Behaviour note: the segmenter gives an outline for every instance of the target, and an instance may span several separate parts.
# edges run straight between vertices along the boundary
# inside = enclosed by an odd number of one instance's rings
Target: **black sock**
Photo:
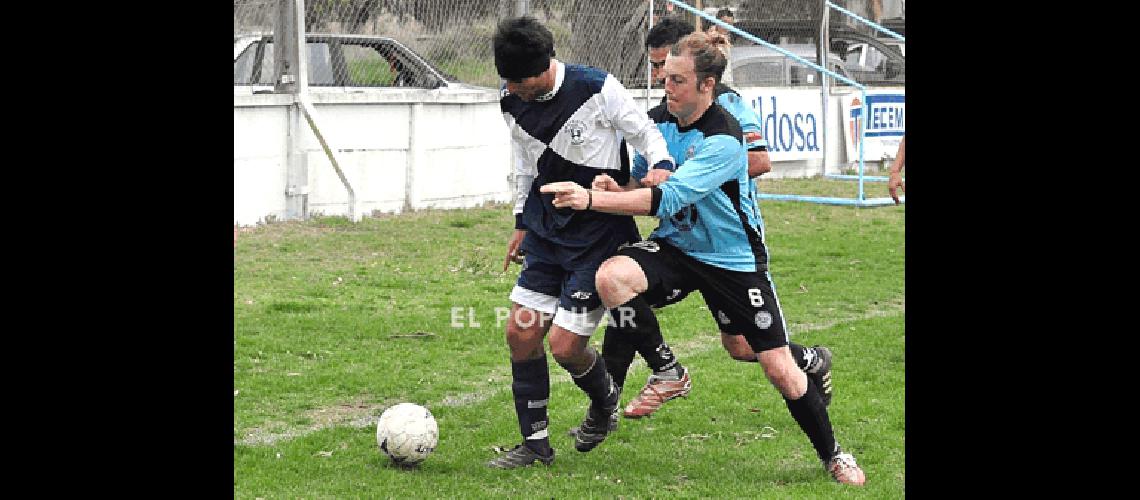
[[[789,343],[789,348],[799,368],[806,372],[811,363],[813,363],[818,357],[815,349],[811,347],[807,347],[794,343]]]
[[[512,363],[512,374],[513,378],[512,389],[521,433],[527,446],[534,451],[547,456],[551,453],[547,429],[548,425],[547,407],[550,393],[550,386],[547,360],[545,355],[541,358]]]
[[[618,388],[624,387],[625,380],[630,366],[636,354],[636,349],[632,343],[632,339],[614,326],[607,326],[605,330],[605,336],[603,340],[603,357],[607,371]],[[614,324],[617,324],[615,319]]]
[[[604,358],[593,348],[587,346],[587,351],[593,353],[594,363],[583,373],[576,373],[569,368],[563,365],[571,375],[573,382],[587,394],[596,408],[602,408],[613,399],[612,391],[618,389],[614,385],[610,376],[606,371]]]
[[[796,400],[784,398],[787,406],[793,417],[808,436],[820,459],[826,463],[838,451],[838,446],[835,440],[828,413],[817,388],[811,377],[807,377],[807,390],[803,396]]]
[[[657,319],[651,307],[641,296],[637,296],[626,303],[617,307],[617,314],[619,334],[627,335],[638,352],[654,372],[658,372],[681,367],[672,352],[664,341]]]

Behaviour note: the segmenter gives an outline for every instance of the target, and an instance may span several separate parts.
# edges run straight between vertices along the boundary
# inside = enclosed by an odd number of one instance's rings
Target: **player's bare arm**
[[[576,183],[567,181],[546,184],[540,187],[540,193],[554,193],[553,205],[557,208],[570,208],[574,210],[592,210],[600,212],[623,215],[649,215],[652,207],[653,198],[651,189],[641,188],[630,191],[592,191],[584,188]]]
[[[672,171],[664,169],[659,169],[655,168],[648,171],[645,177],[641,181],[641,187],[655,187],[666,181],[673,173]]]
[[[754,178],[771,171],[771,164],[769,155],[767,151],[750,151],[747,153],[748,159],[748,174],[749,178]]]
[[[596,176],[592,182],[591,189],[597,191],[610,191],[617,192],[630,190],[638,187],[636,180],[632,179],[624,186],[620,185],[613,178],[606,174],[601,174]]]

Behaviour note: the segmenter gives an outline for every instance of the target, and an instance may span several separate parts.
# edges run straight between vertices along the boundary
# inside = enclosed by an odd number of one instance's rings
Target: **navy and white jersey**
[[[767,258],[747,166],[747,155],[739,122],[715,101],[696,122],[684,127],[679,126],[675,117],[668,112],[664,103],[648,112],[661,131],[678,166],[674,174],[658,187],[660,198],[655,214],[662,222],[650,237],[664,239],[695,259],[720,268],[742,272],[766,270]],[[637,154],[631,173],[635,178],[641,179],[648,171],[646,160]]]
[[[589,189],[595,176],[606,173],[623,185],[629,179],[629,164],[623,140],[629,141],[636,150],[647,155],[654,164],[665,160],[672,162],[663,137],[644,112],[638,108],[623,86],[611,75],[597,68],[556,62],[555,86],[550,93],[529,103],[503,89],[500,104],[503,116],[510,131],[514,150],[517,200],[514,212],[518,217],[516,228],[529,230],[522,246],[523,251],[542,250],[531,246],[530,239],[538,237],[563,249],[564,260],[573,261],[603,259],[609,256],[592,255],[606,245],[594,245],[600,241],[635,241],[640,239],[633,217],[552,207],[553,194],[539,193],[540,185],[559,181],[572,181]]]

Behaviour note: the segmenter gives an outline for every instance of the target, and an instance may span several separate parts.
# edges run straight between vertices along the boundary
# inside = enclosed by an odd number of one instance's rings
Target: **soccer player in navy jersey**
[[[606,308],[633,311],[632,322],[636,330],[660,329],[650,305],[676,293],[699,290],[722,334],[742,335],[757,355],[766,377],[781,393],[791,414],[808,437],[822,463],[835,480],[844,484],[863,485],[866,477],[850,453],[843,452],[835,438],[819,386],[799,368],[789,349],[785,323],[767,267],[767,252],[752,195],[746,186],[750,182],[741,128],[737,120],[714,100],[714,91],[725,64],[724,56],[703,33],[693,33],[680,40],[671,50],[664,66],[667,103],[650,111],[678,165],[673,175],[656,186],[625,191],[615,179],[598,176],[591,191],[574,182],[556,182],[543,185],[539,192],[555,194],[552,204],[556,208],[658,217],[662,223],[647,240],[623,246],[596,271],[597,289]],[[647,168],[647,163],[635,159],[634,174]]]
[[[585,453],[604,441],[620,402],[620,387],[614,384],[601,356],[587,341],[607,313],[595,288],[595,270],[621,246],[641,239],[632,216],[553,207],[553,195],[538,193],[540,185],[561,180],[585,189],[601,173],[626,183],[629,176],[629,161],[624,149],[626,139],[654,166],[672,170],[674,162],[660,132],[612,75],[592,67],[556,61],[551,31],[529,16],[502,21],[492,39],[497,72],[506,81],[499,104],[512,138],[516,181],[515,230],[509,241],[504,269],[525,254],[522,271],[510,296],[512,306],[506,329],[512,367],[512,389],[523,443],[488,462],[491,467],[514,468],[538,462],[549,465],[555,457],[549,442],[547,407],[550,392],[548,368],[543,341],[548,332],[551,354],[592,401],[575,437],[575,448]]]
[[[628,418],[638,418],[650,415],[671,399],[688,395],[692,384],[689,370],[679,362],[676,355],[666,343],[660,329],[645,330],[625,327],[619,322],[612,322],[606,328],[602,352],[608,370],[618,387],[623,387],[629,367],[636,353],[640,353],[652,372],[643,388],[625,407],[623,415]],[[744,135],[747,151],[749,180],[744,187],[752,200],[757,200],[755,183],[751,179],[772,170],[759,119],[736,91],[721,83],[718,76],[713,92],[715,101],[737,119]],[[667,16],[649,30],[646,40],[653,80],[659,85],[663,83],[665,58],[676,42],[694,31],[693,26],[675,16]],[[816,380],[826,404],[831,401],[831,351],[821,346],[807,347],[794,343],[788,343],[798,366]],[[757,362],[756,354],[741,335],[721,334],[722,345],[732,358],[745,362]],[[657,186],[672,174],[668,169],[636,169],[626,189]],[[681,301],[688,295],[687,291],[679,290],[650,305],[657,308]],[[708,40],[718,45],[727,41],[722,34],[709,35]],[[757,204],[755,215],[761,230],[764,224]],[[662,97],[659,113],[664,113],[666,97]]]

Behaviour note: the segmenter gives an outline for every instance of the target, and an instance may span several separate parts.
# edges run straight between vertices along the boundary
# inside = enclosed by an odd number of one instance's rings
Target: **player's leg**
[[[512,390],[520,432],[523,438],[522,444],[500,455],[487,464],[492,467],[511,468],[529,465],[537,461],[548,465],[554,460],[554,451],[549,445],[547,405],[550,393],[549,371],[543,341],[556,308],[562,278],[560,269],[532,254],[527,256],[527,265],[520,274],[518,282],[511,293],[512,309],[506,328],[506,338],[510,351],[512,379]]]
[[[813,379],[803,372],[796,364],[787,345],[761,350],[758,356],[766,377],[781,393],[790,412],[801,428],[808,436],[820,459],[836,481],[846,484],[861,485],[865,483],[865,475],[856,463],[853,456],[842,451],[834,436],[827,408],[823,400],[821,391]],[[764,348],[755,345],[754,350]]]
[[[619,388],[623,388],[630,365],[639,351],[639,344],[644,351],[652,353],[648,358],[643,354],[642,356],[651,367],[655,366],[665,372],[670,372],[666,366],[670,363],[670,358],[655,355],[659,352],[674,355],[665,343],[659,328],[639,340],[637,331],[619,329],[619,309],[612,309],[607,318],[602,354],[606,361],[607,370],[611,375]],[[683,300],[689,293],[682,294],[680,290],[673,290],[661,301],[655,301],[650,305],[655,310]]]
[[[604,302],[611,310],[616,326],[613,333],[627,339],[643,357],[652,371],[646,384],[635,398],[628,403],[623,414],[629,418],[637,418],[655,413],[666,401],[689,394],[691,387],[691,380],[685,367],[681,365],[663,338],[656,316],[650,304],[665,304],[692,290],[682,270],[671,263],[677,252],[672,246],[652,240],[621,248],[616,256],[606,261],[598,272],[598,286]]]
[[[782,395],[791,414],[808,437],[821,461],[836,480],[846,484],[862,485],[865,478],[851,455],[842,452],[834,436],[827,409],[818,386],[797,364],[788,346],[787,332],[781,310],[766,273],[739,273],[708,267],[702,268],[702,292],[723,333],[741,333],[757,356],[766,377]]]
[[[828,348],[817,345],[809,348],[789,341],[788,347],[798,367],[814,380],[820,388],[825,405],[829,406],[832,398],[831,367],[832,354]],[[722,331],[721,336],[722,345],[726,351],[733,359],[744,362],[757,362],[758,358],[743,336],[724,333]]]
[[[832,399],[832,386],[831,377],[832,353],[828,348],[818,345],[811,347],[806,347],[790,341],[788,345],[792,355],[798,366],[802,370],[816,383],[820,390],[825,406],[829,406]],[[765,266],[765,271],[761,274],[769,288],[775,304],[779,309],[779,301],[777,288]],[[780,317],[781,327],[785,332],[787,338],[787,326],[781,313]]]
[[[575,448],[580,451],[589,451],[602,442],[611,430],[610,423],[617,410],[620,400],[620,389],[607,371],[604,358],[587,342],[604,318],[606,313],[594,284],[596,268],[592,267],[573,271],[564,283],[559,305],[550,334],[550,347],[555,359],[571,376],[575,384],[586,393],[591,401],[584,420],[575,435]]]
[[[606,363],[606,367],[617,387],[623,388],[629,368],[637,353],[636,347],[628,335],[622,335],[617,327],[617,318],[612,317],[617,313],[615,309],[614,313],[607,316],[607,325],[604,332],[602,355]]]
[[[788,345],[799,368],[813,378],[822,390],[825,406],[830,404],[832,393],[830,376],[831,362],[831,352],[825,347],[820,346],[806,347],[790,341]],[[758,362],[756,354],[741,335],[733,335],[722,333],[721,337],[722,345],[733,359],[744,362]],[[771,286],[772,295],[778,299],[776,287],[766,270],[766,257],[762,253],[757,259],[757,269],[764,269],[763,273]]]
[[[629,368],[636,354],[636,348],[627,337],[616,333],[616,323],[607,312],[605,333],[603,339],[603,346],[601,355],[607,372],[610,376],[619,394],[623,391],[624,382]],[[611,417],[608,428],[609,432],[617,431],[619,423],[618,415],[614,413]],[[575,425],[568,430],[567,434],[572,437],[576,436],[580,426]]]

